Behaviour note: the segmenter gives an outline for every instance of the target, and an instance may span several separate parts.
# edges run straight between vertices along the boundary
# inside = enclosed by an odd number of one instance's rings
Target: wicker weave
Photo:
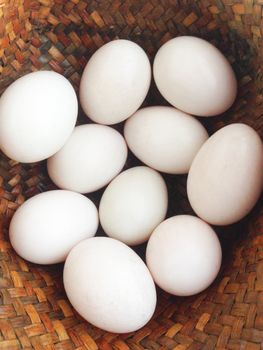
[[[194,297],[176,298],[159,291],[158,307],[151,322],[135,333],[124,335],[111,334],[91,326],[75,313],[65,295],[62,284],[62,266],[41,267],[26,262],[17,256],[11,248],[8,238],[8,224],[15,210],[26,198],[53,187],[47,177],[44,163],[33,165],[23,165],[9,160],[1,154],[0,163],[0,211],[1,215],[0,248],[0,350],[30,349],[41,350],[97,350],[140,350],[144,349],[155,350],[194,350],[203,349],[258,350],[263,349],[263,214],[259,203],[247,219],[236,225],[218,230],[224,249],[224,262],[222,270],[214,284],[206,291]],[[179,34],[195,35],[207,39],[216,45],[227,55],[239,79],[239,96],[233,108],[224,115],[206,120],[208,130],[213,131],[230,122],[242,121],[254,127],[263,136],[263,79],[262,75],[263,55],[262,37],[263,33],[262,0],[168,0],[111,0],[83,1],[75,0],[0,0],[0,91],[4,90],[13,80],[26,73],[41,69],[51,69],[64,74],[78,90],[80,75],[89,57],[98,47],[115,38],[128,38],[140,44],[152,59],[158,48],[166,41]],[[191,212],[185,193],[185,177],[165,176],[170,192],[170,215]],[[165,104],[154,86],[145,104]],[[94,194],[91,198],[98,202],[100,194]],[[127,166],[137,162],[131,157]]]

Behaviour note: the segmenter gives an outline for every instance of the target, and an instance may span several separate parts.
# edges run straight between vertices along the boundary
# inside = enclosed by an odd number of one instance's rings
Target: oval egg
[[[138,109],[143,102],[149,89],[151,78],[151,69],[149,60],[146,54],[140,46],[133,42],[128,40],[118,39],[120,40],[114,40],[104,45],[95,52],[88,62],[85,68],[81,79],[80,88],[80,100],[82,108],[89,118],[95,122],[109,125],[118,123],[126,119]]]
[[[196,294],[207,288],[215,279],[220,269],[222,256],[221,246],[217,236],[211,227],[199,218],[189,215],[179,215],[170,218],[159,224],[152,234],[147,245],[146,254],[147,265],[157,285],[169,293],[180,296],[188,296]]]
[[[111,237],[119,240],[129,245],[136,245],[145,242],[150,236],[155,227],[164,219],[167,211],[168,203],[168,195],[166,185],[161,175],[154,170],[144,166],[138,166],[127,170],[118,175],[108,186],[102,196],[99,208],[99,215],[101,224],[105,232]]]
[[[237,123],[226,126],[219,130],[208,139],[200,149],[191,166],[188,177],[187,184],[187,191],[189,200],[192,207],[198,216],[209,223],[216,225],[228,225],[236,222],[246,216],[256,203],[260,195],[262,189],[263,171],[263,152],[261,139],[254,129],[244,124]]]
[[[84,239],[94,236],[98,227],[98,212],[93,202],[81,194],[69,191],[59,190],[54,190],[39,194],[29,199],[21,205],[15,213],[10,223],[9,234],[11,243],[16,252],[23,258],[31,262],[39,264],[52,264],[61,262],[65,260],[70,250],[78,243]]]
[[[138,110],[135,114],[126,121],[124,131],[125,138],[128,145],[132,152],[143,162],[147,165],[155,169],[166,173],[175,174],[183,174],[188,172],[193,159],[201,146],[208,138],[208,134],[206,130],[199,121],[191,116],[172,107],[158,106],[154,106]]]
[[[188,36],[181,36],[170,40],[163,45],[158,51],[154,59],[153,70],[154,79],[160,92],[167,101],[175,107],[183,111],[194,115],[207,117],[220,114],[227,110],[233,103],[236,97],[237,91],[237,83],[235,75],[230,64],[220,51],[216,47],[204,40],[196,37]]]
[[[78,109],[78,103],[75,91],[69,81],[63,75],[50,71],[38,71],[26,75],[18,79],[7,88],[0,99],[0,142],[2,151],[9,157],[19,162],[29,163],[40,161],[49,157],[56,153],[65,143],[73,131],[77,119]]]
[[[82,241],[72,249],[65,262],[63,279],[66,293],[72,305],[82,317],[92,324],[106,331],[117,333],[126,333],[134,331],[144,326],[151,318],[155,309],[156,303],[156,292],[154,283],[150,273],[145,264],[133,250],[121,242],[111,238],[103,237],[95,237],[90,239]]]
[[[76,127],[67,142],[60,151],[56,153],[53,157],[49,158],[47,163],[48,173],[51,179],[58,187],[82,193],[87,193],[95,191],[106,185],[120,172],[124,165],[127,157],[127,146],[121,134],[114,129],[108,126],[93,124],[87,124]]]

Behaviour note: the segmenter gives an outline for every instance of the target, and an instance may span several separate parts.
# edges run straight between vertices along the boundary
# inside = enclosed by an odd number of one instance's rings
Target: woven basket
[[[0,211],[1,215],[0,248],[0,350],[30,349],[41,350],[97,350],[140,350],[144,349],[155,350],[194,350],[203,349],[258,350],[263,349],[263,214],[259,203],[247,219],[231,227],[217,229],[224,249],[223,267],[217,279],[210,288],[197,296],[186,298],[177,298],[160,291],[158,295],[158,307],[152,320],[142,329],[134,333],[120,335],[105,332],[87,323],[73,310],[65,294],[62,283],[62,266],[41,267],[24,261],[13,252],[8,239],[8,226],[13,213],[25,199],[43,191],[54,188],[46,174],[45,162],[26,166],[10,160],[1,154],[0,161]],[[41,69],[51,69],[65,75],[78,91],[81,72],[92,53],[103,44],[115,38],[125,38],[133,40],[143,47],[151,59],[162,44],[176,35],[195,35],[207,39],[223,51],[232,64],[239,81],[239,96],[233,108],[222,116],[205,119],[206,126],[211,133],[226,124],[241,121],[253,127],[263,136],[263,79],[262,75],[263,53],[263,0],[257,0],[161,0],[110,0],[84,1],[74,0],[0,0],[0,88],[1,92],[15,79],[29,72]],[[191,213],[185,190],[185,176],[165,176],[170,192],[169,216],[181,213]],[[151,92],[145,104],[166,104],[153,85]],[[98,192],[90,197],[98,204],[100,196]],[[130,155],[128,166],[137,163]],[[80,114],[80,123],[88,121]]]

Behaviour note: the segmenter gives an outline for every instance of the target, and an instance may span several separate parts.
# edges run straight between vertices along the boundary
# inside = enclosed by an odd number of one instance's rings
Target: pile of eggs
[[[171,106],[153,106],[139,109],[149,90],[151,79],[151,66],[146,53],[136,44],[127,40],[115,40],[99,48],[88,62],[82,76],[80,87],[80,103],[85,113],[94,123],[77,126],[78,101],[72,85],[62,75],[49,71],[39,71],[23,76],[8,87],[0,99],[0,149],[9,157],[19,162],[30,163],[47,159],[47,170],[51,179],[60,189],[41,193],[25,201],[16,212],[11,221],[9,230],[11,245],[21,257],[37,264],[52,264],[65,261],[63,278],[67,296],[74,307],[89,323],[108,331],[122,333],[134,331],[142,327],[152,318],[156,305],[155,283],[165,291],[178,296],[187,296],[201,292],[213,282],[220,269],[222,252],[218,237],[210,225],[229,225],[246,216],[259,198],[262,188],[263,151],[260,137],[251,127],[240,123],[225,126],[210,137],[202,124],[191,115],[209,117],[223,113],[233,104],[237,93],[236,78],[228,61],[214,46],[202,39],[184,36],[171,39],[159,49],[154,60],[153,74],[158,90]],[[189,201],[197,216],[181,215],[167,218],[168,198],[166,183],[159,172],[177,175],[188,173],[187,190]],[[127,159],[128,147],[135,156],[145,164],[121,172]],[[146,264],[130,247],[147,241]],[[101,198],[99,208],[85,195],[100,189],[107,186]],[[125,121],[123,135],[110,126]],[[99,223],[109,237],[95,237]]]

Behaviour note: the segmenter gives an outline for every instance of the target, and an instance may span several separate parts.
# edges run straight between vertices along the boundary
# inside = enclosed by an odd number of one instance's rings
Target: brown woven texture
[[[39,350],[129,350],[162,350],[166,349],[181,350],[215,349],[244,350],[263,350],[263,217],[260,203],[246,220],[227,228],[216,228],[224,249],[223,266],[217,279],[210,288],[199,295],[187,298],[178,298],[159,291],[157,310],[152,320],[142,329],[134,333],[122,335],[107,333],[87,323],[72,309],[63,289],[62,280],[62,265],[43,267],[28,263],[17,256],[10,246],[8,235],[9,221],[17,207],[26,199],[35,194],[54,187],[47,178],[45,163],[24,165],[11,161],[1,154],[0,159],[0,318],[0,350],[32,349]],[[151,59],[162,44],[176,35],[195,35],[207,39],[223,51],[233,65],[239,81],[239,95],[234,107],[223,116],[205,119],[205,124],[210,132],[232,122],[244,122],[254,127],[263,136],[263,82],[262,74],[263,50],[262,38],[263,32],[263,0],[158,0],[140,1],[115,0],[111,1],[49,0],[0,0],[0,88],[1,92],[15,79],[29,72],[41,69],[52,69],[66,76],[77,90],[82,70],[91,54],[104,43],[116,38],[132,39],[143,47]],[[185,177],[165,176],[170,192],[170,203],[169,216],[181,213],[191,213],[185,192]],[[145,104],[165,104],[154,85]],[[90,196],[97,204],[102,192]],[[131,156],[127,166],[137,163]],[[88,121],[80,113],[80,122]]]

